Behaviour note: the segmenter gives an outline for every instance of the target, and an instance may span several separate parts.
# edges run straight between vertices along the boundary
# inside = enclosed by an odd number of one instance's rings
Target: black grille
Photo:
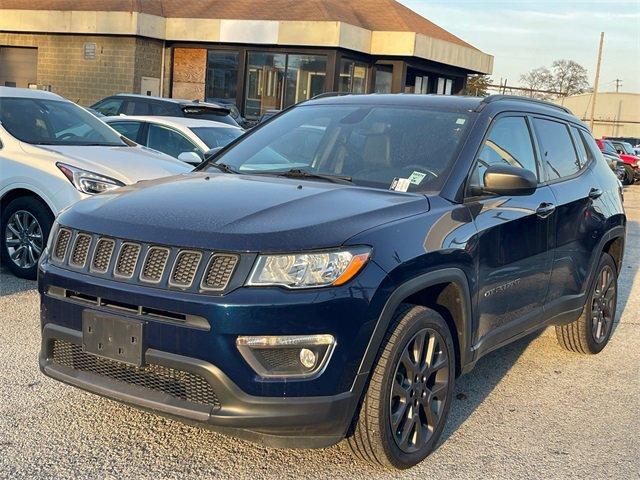
[[[78,233],[75,239],[74,246],[69,263],[74,266],[81,268],[85,266],[87,259],[89,248],[91,244],[91,236],[83,233]]]
[[[141,280],[149,282],[157,283],[161,280],[169,254],[169,250],[167,248],[159,247],[151,247],[148,252],[145,261],[140,277]]]
[[[100,238],[97,243],[91,266],[91,270],[100,273],[106,273],[109,267],[115,244],[115,240],[104,238]]]
[[[211,385],[203,378],[193,373],[153,364],[142,367],[137,367],[98,357],[84,352],[81,346],[60,340],[55,340],[53,348],[53,362],[66,367],[107,377],[125,383],[168,394],[178,399],[197,404],[207,405],[216,409],[220,408],[220,403]]]
[[[192,251],[181,251],[178,255],[171,274],[170,283],[173,286],[189,288],[192,284],[202,255],[200,252]]]
[[[123,243],[120,251],[114,271],[115,275],[127,278],[131,278],[135,270],[141,247],[139,244],[129,243]]]
[[[71,231],[66,229],[61,229],[59,232],[53,254],[54,258],[61,262],[64,258],[71,238]]]
[[[226,288],[233,273],[238,260],[237,255],[230,255],[216,254],[211,258],[201,285],[202,289],[220,291]]]
[[[301,366],[300,359],[300,348],[265,348],[263,349],[254,349],[253,352],[267,370],[284,370],[300,368]]]

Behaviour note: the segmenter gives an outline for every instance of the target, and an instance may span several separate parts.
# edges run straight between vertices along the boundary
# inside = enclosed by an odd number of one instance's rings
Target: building
[[[629,137],[640,138],[640,94],[632,93],[600,92],[597,96],[594,117],[593,133],[597,138],[608,137]],[[591,109],[593,97],[592,93],[587,93],[556,100],[556,102],[567,107],[577,116],[587,123],[590,121]]]
[[[393,0],[108,0],[3,0],[0,4],[0,84],[49,89],[86,106],[118,91],[197,99],[225,99],[235,102],[247,118],[256,118],[267,110],[282,108],[324,92],[406,92],[453,94],[463,90],[468,74],[492,72],[493,58]]]

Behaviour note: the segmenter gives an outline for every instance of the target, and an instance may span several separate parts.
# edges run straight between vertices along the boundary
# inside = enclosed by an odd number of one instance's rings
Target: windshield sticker
[[[407,178],[403,178],[395,177],[390,187],[390,190],[402,192],[407,192],[411,183],[409,179]]]
[[[414,171],[410,176],[408,179],[412,184],[419,185],[426,176],[426,173],[418,172],[419,171]]]

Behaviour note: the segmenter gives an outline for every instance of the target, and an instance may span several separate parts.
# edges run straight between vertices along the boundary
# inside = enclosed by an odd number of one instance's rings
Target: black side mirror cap
[[[521,196],[530,195],[534,193],[537,187],[538,181],[535,173],[525,169],[508,165],[493,165],[488,167],[484,174],[484,185],[483,192],[490,194],[494,194],[508,196]]]

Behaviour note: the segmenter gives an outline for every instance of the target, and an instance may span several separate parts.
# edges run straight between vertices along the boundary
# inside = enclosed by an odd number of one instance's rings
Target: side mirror
[[[224,147],[215,147],[205,152],[204,156],[204,160],[209,160],[216,156],[223,148]]]
[[[535,192],[538,183],[536,175],[532,172],[528,170],[508,165],[493,165],[488,167],[484,174],[484,186],[483,190],[485,193],[509,196],[521,196],[530,195]]]
[[[199,164],[203,161],[200,155],[193,151],[189,151],[187,152],[183,152],[179,154],[178,159],[184,162],[191,164]]]

